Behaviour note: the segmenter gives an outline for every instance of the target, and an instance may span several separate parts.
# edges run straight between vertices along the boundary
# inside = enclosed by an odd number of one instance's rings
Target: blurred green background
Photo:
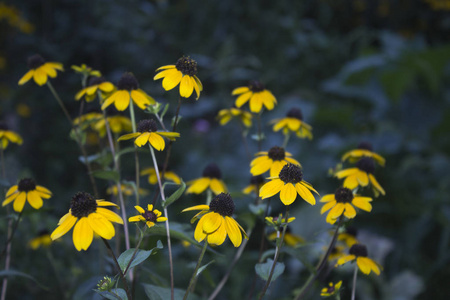
[[[306,122],[313,126],[314,139],[310,141],[291,139],[287,148],[303,165],[305,177],[322,194],[333,193],[341,182],[328,176],[328,170],[336,166],[342,154],[362,141],[371,141],[375,150],[386,158],[386,167],[378,169],[376,175],[387,194],[374,200],[372,213],[358,214],[353,223],[361,232],[361,238],[369,247],[369,255],[384,266],[381,276],[359,276],[358,299],[448,299],[450,271],[450,134],[450,92],[449,88],[450,36],[450,0],[411,0],[193,1],[44,0],[40,1],[0,1],[0,118],[25,138],[23,146],[10,145],[5,154],[9,184],[29,175],[55,194],[40,211],[26,209],[13,244],[12,268],[29,274],[51,290],[46,291],[32,281],[21,277],[10,277],[7,299],[60,299],[54,272],[48,265],[45,250],[31,251],[25,244],[42,229],[53,231],[59,218],[68,211],[70,197],[79,190],[92,192],[76,143],[69,138],[70,127],[48,89],[30,82],[20,88],[16,83],[27,70],[26,58],[38,52],[48,61],[62,62],[66,70],[52,81],[72,115],[77,116],[80,104],[72,98],[81,87],[80,77],[69,68],[84,63],[100,71],[109,81],[116,83],[124,71],[133,72],[143,89],[158,101],[170,104],[169,117],[175,113],[177,91],[166,92],[153,79],[155,68],[174,63],[183,55],[189,55],[198,62],[199,76],[205,88],[199,100],[183,100],[180,125],[181,137],[174,145],[170,167],[187,181],[198,177],[208,163],[215,162],[221,167],[224,179],[236,202],[238,215],[247,213],[252,199],[239,193],[248,183],[250,177],[247,159],[236,122],[222,127],[215,120],[218,110],[233,106],[232,89],[259,78],[278,99],[275,110],[263,113],[262,119],[267,138],[263,142],[263,151],[283,142],[282,134],[271,133],[270,120],[282,117],[292,106],[301,108]],[[92,291],[98,279],[114,273],[103,246],[96,240],[87,252],[76,252],[69,234],[51,247],[63,285],[73,299],[99,299]],[[320,205],[308,208],[306,202],[293,205],[296,220],[291,229],[312,243],[299,249],[313,264],[328,239],[325,217],[319,214]],[[243,299],[252,285],[259,246],[256,230],[240,264],[218,299]],[[268,299],[290,299],[292,290],[300,287],[308,273],[297,258],[285,254],[283,260],[287,266],[284,276],[273,283]],[[215,250],[222,254],[198,282],[206,297],[225,272],[235,251],[229,242]],[[140,282],[167,286],[167,254],[165,249],[142,265]],[[175,239],[176,287],[185,288],[192,270],[188,265],[197,259],[199,251],[191,246],[187,250]],[[182,208],[201,203],[203,196],[185,196],[170,208],[171,218],[193,229],[189,224],[190,214],[179,214]],[[318,290],[332,280],[344,279],[343,299],[349,299],[351,274],[345,269],[336,271],[317,285],[309,299],[319,299]],[[134,155],[123,156],[124,179],[133,180]],[[6,211],[3,207],[1,224],[2,242],[6,233]],[[141,157],[142,166],[151,166],[150,156],[144,152]],[[150,237],[144,247],[153,248],[160,237]],[[103,196],[109,182],[97,180]],[[272,200],[274,214],[282,211],[282,205]],[[155,191],[142,177],[143,187],[151,190],[150,201]],[[257,152],[257,142],[249,140],[251,152]],[[144,296],[141,286],[136,286],[137,299]],[[128,214],[134,215],[133,202],[130,197]],[[262,281],[258,279],[255,288],[261,289]],[[138,112],[138,120],[147,116]]]

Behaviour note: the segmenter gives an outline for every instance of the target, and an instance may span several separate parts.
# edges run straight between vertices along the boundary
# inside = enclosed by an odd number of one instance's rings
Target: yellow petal
[[[367,173],[362,171],[355,173],[357,181],[358,181],[359,185],[363,186],[363,187],[368,185],[369,183],[369,178]]]
[[[181,80],[179,91],[180,91],[180,96],[187,98],[190,97],[193,91],[193,83],[191,77],[188,75],[184,75]]]
[[[79,251],[83,250],[87,250],[92,242],[93,238],[93,231],[91,227],[87,217],[82,217],[81,220],[80,218],[74,228],[73,235],[73,241],[75,248]]]
[[[7,192],[6,195],[6,197],[8,197],[12,194],[16,192],[18,189],[18,185],[13,185],[15,186],[10,187]]]
[[[352,199],[352,204],[357,207],[368,212],[369,212],[372,210],[372,206],[370,202],[373,200],[369,197],[354,197],[353,201]]]
[[[337,264],[338,265],[342,265],[346,263],[355,259],[356,258],[355,255],[346,255],[338,259]]]
[[[209,206],[207,205],[195,205],[197,206],[190,207],[183,210],[181,211],[183,212],[195,210],[209,210]]]
[[[129,106],[130,102],[130,95],[129,91],[125,90],[120,90],[115,93],[114,92],[115,99],[114,97],[114,102],[115,106],[118,111],[124,111]]]
[[[335,201],[335,195],[333,194],[326,194],[328,195],[324,195],[320,200],[320,202],[326,202]]]
[[[219,226],[219,227],[216,231],[212,233],[207,235],[208,243],[212,245],[221,245],[225,241],[227,234],[225,226]]]
[[[18,85],[22,85],[29,81],[33,76],[34,72],[34,70],[30,70],[19,80]]]
[[[270,170],[270,176],[273,177],[278,177],[281,170],[287,163],[286,161],[278,161],[274,160],[272,164]]]
[[[196,93],[197,97],[196,95],[196,100],[198,100],[200,96],[200,90],[201,92],[200,86],[201,88],[201,83],[199,79],[195,76],[193,78],[193,83],[194,89]]]
[[[163,71],[159,74],[164,77],[162,84],[163,88],[167,91],[172,89],[178,85],[181,81],[183,76],[182,72],[181,72],[176,69],[169,69],[165,71]]]
[[[284,205],[288,205],[292,204],[295,200],[297,196],[297,192],[296,189],[292,183],[287,183],[281,188],[280,195],[280,199],[283,203]]]
[[[348,203],[347,203],[343,206],[345,206],[344,216],[350,219],[355,217],[356,215],[356,211],[352,205]]]
[[[100,199],[101,200],[96,200],[97,205],[103,207],[110,206],[114,206],[118,208],[120,207],[118,205],[114,203],[109,201],[105,201]]]
[[[251,167],[250,171],[253,176],[256,176],[264,173],[270,169],[273,163],[273,160],[266,156],[262,156],[254,159],[251,163]],[[278,176],[278,174],[275,175]]]
[[[237,87],[239,88],[235,88],[232,92],[231,95],[236,95],[245,93],[249,91],[250,91],[249,87]]]
[[[377,190],[383,195],[385,195],[385,191],[378,182],[375,177],[371,174],[369,174],[370,181],[373,187]]]
[[[141,215],[136,215],[138,216],[133,216],[128,219],[129,222],[139,222],[145,220]]]
[[[13,207],[16,212],[21,212],[23,209],[26,199],[26,192],[20,192],[18,196],[17,197],[14,202]]]
[[[226,216],[225,217],[225,227],[228,235],[231,241],[235,247],[239,247],[241,245],[242,241],[242,235],[237,223],[233,218]]]
[[[221,193],[226,193],[227,191],[227,189],[225,185],[222,180],[220,180],[216,178],[212,178],[210,184],[210,189],[217,195]]]
[[[196,180],[192,181],[192,185],[186,190],[186,193],[192,193],[199,194],[206,190],[207,189],[209,185],[211,180],[210,178],[203,177]]]
[[[259,192],[260,197],[263,199],[271,197],[279,192],[281,192],[280,191],[284,185],[284,183],[282,180],[278,179],[275,179],[268,182],[262,186]]]
[[[350,169],[345,169],[341,171],[335,173],[335,176],[339,179],[352,175],[355,173],[359,172],[359,169],[357,168],[348,168]]]
[[[151,97],[145,94],[139,90],[135,90],[131,91],[131,96],[134,102],[140,109],[145,110],[147,106],[148,106],[153,103],[154,105],[155,101]],[[152,99],[153,101],[149,100]]]
[[[119,224],[123,224],[123,220],[122,219],[119,215],[112,211],[111,210],[99,207],[98,207],[96,211],[98,213],[105,217],[108,220]]]
[[[114,102],[115,102],[115,100],[117,96],[117,93],[120,91],[118,91],[114,93],[104,101],[101,107],[102,110],[104,110]]]
[[[115,235],[115,231],[114,227],[111,222],[101,215],[102,214],[96,213],[90,213],[88,217],[89,222],[90,226],[97,234],[106,239],[110,239]]]
[[[64,216],[60,219],[59,226],[52,232],[51,237],[52,240],[55,240],[59,238],[68,232],[73,226],[76,222],[77,220],[78,219],[69,213]]]
[[[18,192],[13,194],[12,194],[8,197],[2,202],[2,206],[5,206],[9,204],[10,203],[15,200],[20,193]]]
[[[36,190],[32,190],[34,191],[29,191],[27,194],[27,198],[28,202],[34,209],[38,209],[42,207],[43,203],[43,201]]]
[[[301,198],[307,202],[312,205],[316,205],[316,201],[313,195],[308,188],[304,185],[303,186],[303,182],[301,182],[294,185],[297,191]]]
[[[112,92],[110,91],[114,90],[114,85],[112,83],[108,82],[104,82],[99,85],[99,89],[105,92]]]
[[[164,150],[165,146],[165,142],[163,138],[157,133],[151,132],[148,139],[150,143],[156,150],[160,151]]]
[[[168,69],[172,69],[176,68],[176,65],[167,65],[160,67],[155,71],[158,71]]]
[[[138,206],[134,206],[137,211],[141,214],[145,213],[145,211],[142,207]]]
[[[240,108],[242,106],[250,99],[253,94],[253,92],[249,91],[245,93],[244,93],[237,98],[235,102],[236,107]]]
[[[210,234],[217,230],[222,224],[223,220],[224,220],[222,216],[219,214],[214,212],[210,212],[201,218],[204,219],[203,226],[203,230],[206,234]]]
[[[343,186],[352,190],[356,188],[359,184],[356,176],[354,175],[349,175],[344,181]]]
[[[273,109],[276,102],[276,100],[272,93],[270,91],[266,90],[265,90],[260,93],[261,95],[261,100],[264,105],[268,110],[272,110]]]
[[[335,200],[333,201],[327,202],[321,209],[320,214],[322,214],[329,210],[336,205],[336,201]]]
[[[45,84],[47,81],[48,77],[44,70],[43,70],[40,68],[37,69],[36,68],[33,74],[33,78],[36,83],[41,86]]]
[[[330,211],[328,215],[328,217],[332,219],[336,219],[341,216],[344,211],[345,207],[346,206],[342,203],[337,203]]]
[[[261,97],[261,93],[253,93],[252,97],[250,99],[250,111],[254,113],[259,113],[262,109],[262,105],[263,105]]]
[[[194,237],[197,242],[201,242],[206,237],[206,233],[204,233],[203,228],[203,226],[204,218],[201,218],[198,223],[195,230],[194,235]]]
[[[124,135],[120,137],[119,137],[117,141],[118,141],[126,140],[131,139],[136,137],[142,134],[139,132],[135,132],[137,133],[132,133]]]
[[[149,138],[151,135],[151,133],[149,132],[145,132],[141,134],[136,138],[135,143],[136,146],[141,147],[146,144],[149,140]]]

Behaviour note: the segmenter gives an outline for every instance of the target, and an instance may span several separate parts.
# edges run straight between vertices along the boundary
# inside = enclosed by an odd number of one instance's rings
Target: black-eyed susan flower
[[[264,173],[270,169],[270,176],[273,177],[278,176],[279,172],[285,165],[289,163],[301,166],[299,162],[292,158],[292,153],[286,152],[284,148],[275,146],[268,151],[259,152],[255,154],[256,158],[251,161],[250,166],[251,167],[250,171],[252,175],[256,176]]]
[[[200,79],[196,76],[197,72],[197,62],[189,57],[184,56],[179,59],[175,65],[169,65],[163,66],[157,69],[156,72],[160,72],[154,76],[154,80],[157,80],[163,78],[162,84],[163,88],[167,91],[173,89],[179,84],[179,92],[181,97],[187,98],[191,96],[194,90],[195,90],[197,96],[196,99],[197,101],[203,88]]]
[[[221,245],[225,240],[227,236],[228,236],[235,247],[239,247],[242,242],[242,233],[247,240],[248,237],[244,230],[232,217],[235,207],[233,200],[229,194],[221,193],[211,201],[210,205],[199,205],[187,208],[182,211],[183,212],[195,210],[202,210],[192,218],[191,223],[193,223],[198,220],[194,235],[195,240],[201,243],[206,237],[208,244],[213,245]]]
[[[5,199],[2,204],[3,207],[14,201],[13,207],[16,212],[22,212],[26,201],[35,209],[40,209],[43,205],[43,199],[49,199],[53,194],[46,188],[42,186],[36,184],[35,180],[28,178],[20,180],[18,184],[13,186],[7,191]]]
[[[299,138],[307,138],[311,140],[313,136],[311,132],[313,128],[308,124],[303,121],[303,115],[301,110],[297,108],[293,108],[288,111],[285,118],[276,119],[271,121],[271,123],[274,123],[273,130],[275,132],[282,130],[284,135],[286,135],[292,132],[296,134]]]
[[[280,192],[280,199],[284,205],[290,205],[296,200],[297,194],[304,200],[310,204],[315,206],[316,201],[311,191],[317,194],[319,193],[313,188],[311,184],[303,180],[303,174],[299,166],[292,164],[287,164],[282,168],[277,177],[271,177],[271,181],[268,182],[261,187],[259,194],[262,199],[271,197]]]
[[[340,281],[335,284],[334,285],[331,281],[328,286],[329,287],[325,287],[321,290],[321,294],[319,294],[323,297],[327,297],[332,296],[339,292],[340,289],[342,285],[342,281]]]
[[[109,93],[111,93],[114,89],[114,85],[110,82],[106,81],[105,78],[101,77],[92,77],[89,79],[89,83],[87,87],[79,91],[75,96],[75,100],[79,100],[84,96],[86,100],[86,102],[90,102],[94,100],[95,99],[97,95],[97,91],[99,91],[105,96]]]
[[[186,183],[190,187],[185,191],[188,193],[200,194],[210,187],[214,194],[218,195],[218,194],[227,192],[227,188],[225,184],[222,180],[222,174],[218,166],[214,163],[211,163],[205,167],[202,174],[202,177],[192,180]]]
[[[348,161],[352,163],[356,162],[363,157],[369,157],[374,159],[379,165],[384,166],[385,164],[385,159],[380,155],[374,152],[371,143],[365,142],[361,142],[356,149],[351,150],[345,153],[342,157],[342,161],[348,160]]]
[[[132,130],[132,125],[131,120],[127,117],[120,115],[115,115],[111,116],[108,116],[105,121],[105,118],[103,118],[94,123],[93,128],[96,132],[97,131],[100,137],[104,137],[106,134],[106,122],[108,122],[109,127],[112,132],[118,134],[124,132],[128,132]]]
[[[8,126],[4,123],[0,121],[0,145],[1,149],[6,149],[10,142],[13,143],[20,145],[24,142],[21,136],[17,133],[13,131],[9,130]]]
[[[357,265],[361,272],[367,275],[372,271],[379,276],[380,272],[380,267],[376,262],[366,256],[368,256],[367,246],[360,244],[354,244],[349,251],[349,255],[342,256],[337,262],[337,266],[342,265],[346,263],[351,261],[356,260]]]
[[[220,110],[217,116],[217,119],[222,126],[226,125],[231,119],[236,119],[240,121],[246,127],[251,127],[252,123],[252,114],[248,112],[238,108],[233,107],[229,109],[224,109]]]
[[[157,183],[157,178],[156,171],[154,167],[144,168],[140,173],[140,175],[148,175],[148,182],[153,185]],[[181,179],[177,174],[172,171],[168,170],[167,169],[164,173],[164,178],[165,180],[169,180],[177,184],[181,184]],[[160,173],[161,175],[161,169],[160,171],[159,169]]]
[[[354,207],[356,207],[365,211],[369,212],[373,209],[371,204],[372,198],[355,195],[353,193],[349,188],[341,187],[336,190],[335,194],[329,194],[325,195],[321,198],[320,202],[326,203],[321,210],[321,215],[329,210],[326,220],[327,223],[334,224],[339,217],[343,215],[349,219],[353,219],[356,215],[356,211]]]
[[[112,202],[101,200],[96,200],[91,194],[84,192],[79,192],[73,196],[70,205],[70,211],[62,217],[58,223],[58,227],[52,232],[51,237],[53,241],[64,235],[73,227],[73,242],[75,247],[78,251],[87,250],[92,243],[94,232],[103,238],[108,240],[115,236],[115,230],[112,222],[123,224],[123,220],[120,216],[104,207],[109,206],[118,206]]]
[[[97,111],[92,111],[84,114],[74,119],[73,123],[77,126],[84,130],[88,128],[94,129],[97,122],[103,119],[103,114]]]
[[[121,190],[122,194],[126,196],[130,196],[134,195],[134,189],[131,185],[127,184],[121,184]],[[113,186],[108,187],[106,191],[107,194],[117,196],[118,194],[118,189],[117,185],[113,185]],[[142,188],[139,188],[139,195],[144,196],[149,194],[150,193],[146,190]]]
[[[83,75],[87,77],[89,76],[94,77],[101,77],[101,72],[97,70],[95,70],[85,64],[81,64],[80,66],[72,65],[71,67],[74,71]]]
[[[250,103],[250,111],[254,113],[259,113],[262,109],[264,104],[267,110],[272,110],[277,102],[275,97],[269,90],[265,89],[264,85],[258,81],[250,81],[249,86],[239,87],[232,91],[232,96],[239,95],[235,102],[235,106],[239,108],[249,101]]]
[[[124,135],[119,138],[118,141],[131,139],[136,138],[134,142],[136,146],[141,147],[148,143],[154,148],[159,151],[164,150],[165,146],[164,136],[173,141],[173,140],[181,135],[177,132],[164,132],[158,131],[157,125],[155,121],[151,119],[147,119],[145,120],[141,120],[137,125],[137,132]]]
[[[123,111],[129,107],[130,103],[130,98],[140,109],[145,110],[147,106],[148,106],[157,102],[150,96],[141,89],[139,89],[139,84],[137,80],[132,73],[124,73],[120,79],[117,85],[117,90],[108,97],[102,104],[101,109],[104,110],[113,103],[118,111]]]
[[[30,70],[19,80],[18,84],[22,85],[29,81],[32,77],[36,84],[41,86],[48,82],[48,77],[55,78],[57,75],[57,70],[64,71],[62,64],[57,62],[46,62],[40,55],[36,54],[28,58],[27,63]]]
[[[42,246],[44,248],[49,246],[52,242],[50,235],[48,230],[41,230],[36,237],[32,239],[28,242],[28,245],[31,249],[36,250]]]
[[[258,193],[259,193],[260,188],[264,185],[265,181],[265,180],[262,175],[258,175],[256,176],[252,176],[250,180],[250,184],[245,188],[244,188],[242,192],[245,194],[249,194],[253,192]]]
[[[343,186],[353,190],[354,189],[359,186],[364,187],[368,186],[369,182],[375,195],[377,198],[379,194],[386,195],[384,190],[373,175],[375,168],[375,164],[373,159],[369,157],[363,157],[356,163],[356,167],[342,170],[335,173],[335,176],[340,179],[345,178]]]
[[[339,234],[337,240],[340,241],[344,242],[347,246],[348,247],[350,247],[359,242],[358,241],[356,238],[357,234],[357,230],[355,227],[349,226],[347,227],[346,227],[344,232],[340,233]]]
[[[150,228],[155,225],[156,222],[164,222],[168,219],[166,217],[160,216],[163,214],[158,210],[153,208],[153,205],[149,204],[148,205],[146,210],[139,206],[135,206],[135,208],[140,214],[129,218],[128,221],[131,222],[138,222],[142,221],[146,223],[149,229]]]
[[[286,219],[281,217],[281,215],[278,217],[265,217],[266,223],[275,228],[275,231],[274,231],[266,236],[269,241],[273,241],[277,239],[275,238],[281,237],[282,225],[285,224],[290,223],[295,220],[295,217],[288,218],[287,222],[286,223]],[[301,237],[292,233],[291,229],[288,225],[287,227],[284,236],[283,243],[291,247],[295,247],[299,244],[304,242],[304,239]]]

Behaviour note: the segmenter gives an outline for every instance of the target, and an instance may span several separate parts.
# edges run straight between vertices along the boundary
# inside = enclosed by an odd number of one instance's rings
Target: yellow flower
[[[159,210],[155,209],[153,209],[153,205],[149,204],[148,203],[147,210],[145,210],[141,207],[139,206],[135,206],[136,209],[140,214],[129,218],[128,221],[131,222],[138,222],[142,221],[147,223],[145,224],[150,228],[155,225],[156,222],[163,222],[167,220],[167,218],[161,216],[162,214]]]
[[[93,111],[94,112],[89,112],[74,119],[73,124],[79,126],[83,130],[87,129],[89,127],[92,129],[96,128],[95,127],[95,123],[102,119],[103,119],[103,114],[99,112]]]
[[[130,96],[133,101],[140,109],[145,110],[147,106],[151,105],[156,103],[156,101],[142,90],[138,88],[139,86],[138,82],[132,73],[124,73],[120,79],[117,85],[117,90],[102,103],[101,109],[104,110],[113,103],[118,111],[123,111],[129,107],[130,103]]]
[[[137,130],[139,132],[124,135],[119,138],[118,141],[131,139],[132,138],[136,138],[134,144],[139,147],[144,146],[147,142],[151,144],[156,150],[160,151],[164,150],[165,146],[165,142],[163,137],[166,137],[173,141],[176,138],[180,136],[180,134],[176,132],[161,132],[157,131],[156,121],[147,119],[146,120],[142,120],[138,123]]]
[[[13,186],[7,191],[5,199],[2,204],[3,207],[14,201],[13,207],[16,212],[22,212],[26,201],[35,209],[40,209],[43,205],[43,199],[49,199],[53,194],[46,188],[42,186],[36,185],[36,182],[32,179],[26,178],[21,180],[20,180],[18,184]]]
[[[72,197],[69,212],[62,217],[58,222],[58,226],[51,235],[51,239],[54,241],[64,235],[73,227],[73,241],[75,248],[79,251],[88,249],[92,242],[94,232],[103,238],[108,240],[115,236],[115,230],[112,222],[123,224],[123,221],[121,217],[115,213],[103,207],[108,206],[118,206],[114,203],[102,200],[96,200],[89,194],[85,192],[79,192]]]
[[[249,194],[253,192],[257,193],[255,194],[259,193],[260,188],[264,185],[265,181],[263,177],[260,175],[256,175],[258,176],[252,176],[250,180],[250,185],[249,185],[245,188],[244,188],[242,192],[245,194]]]
[[[219,195],[217,194],[228,192],[225,183],[221,180],[222,174],[219,168],[216,164],[212,163],[205,167],[203,171],[202,177],[186,182],[189,187],[186,191],[186,193],[202,194],[208,187],[212,190],[214,194]]]
[[[74,71],[83,75],[87,77],[88,76],[97,77],[101,77],[101,72],[97,70],[93,70],[92,68],[87,66],[86,64],[83,64],[79,66],[73,65],[71,67]]]
[[[285,136],[290,132],[294,132],[299,138],[308,138],[310,141],[312,138],[312,132],[311,134],[312,127],[303,121],[303,116],[301,110],[297,108],[291,108],[288,112],[285,118],[276,119],[271,121],[271,123],[275,123],[273,127],[273,132],[277,132],[282,129]]]
[[[15,108],[18,115],[23,118],[28,118],[30,117],[32,112],[30,106],[24,103],[18,103]]]
[[[98,90],[102,92],[102,94],[107,95],[105,94],[110,93],[114,90],[114,86],[111,82],[107,82],[103,77],[91,77],[89,81],[89,83],[87,87],[79,91],[75,96],[75,100],[79,100],[84,96],[85,96],[86,102],[90,102],[94,100],[96,98]]]
[[[6,149],[10,141],[11,142],[20,145],[24,142],[23,141],[22,137],[18,134],[8,129],[8,127],[2,121],[0,124],[0,145],[1,149]]]
[[[342,161],[348,160],[352,163],[356,162],[363,157],[370,157],[374,159],[379,165],[384,166],[385,164],[385,159],[381,156],[373,151],[372,145],[367,142],[363,142],[359,144],[357,149],[354,149],[345,153],[342,157]]]
[[[368,157],[363,157],[356,163],[356,167],[342,170],[335,173],[335,176],[340,179],[345,178],[343,186],[352,190],[359,186],[364,187],[368,186],[370,183],[376,198],[381,194],[386,195],[384,190],[373,175],[375,168],[375,164],[373,159]]]
[[[330,261],[336,260],[345,255],[344,250],[346,249],[345,247],[341,245],[336,245],[338,246],[333,247],[327,260]],[[325,246],[323,250],[326,252],[326,248]]]
[[[295,217],[288,218],[287,223],[285,218],[284,217],[283,219],[281,214],[277,217],[266,217],[265,219],[267,224],[275,228],[275,231],[271,233],[266,237],[270,241],[274,241],[277,237],[281,237],[281,231],[283,230],[282,225],[289,223],[290,223],[295,220]],[[289,226],[287,226],[283,241],[285,244],[291,247],[294,247],[300,243],[304,243],[304,239],[301,237],[292,233]]]
[[[105,122],[105,118],[103,118],[99,120],[94,124],[93,129],[98,132],[100,137],[104,137],[106,134],[106,120],[107,121],[112,132],[115,133],[128,132],[132,130],[132,125],[131,120],[127,117],[120,115],[113,115],[115,116],[110,116],[106,118]]]
[[[252,175],[256,176],[264,173],[270,169],[270,176],[273,177],[278,176],[280,171],[286,164],[290,163],[295,164],[301,166],[299,162],[291,157],[292,155],[291,153],[287,152],[281,147],[276,146],[271,148],[268,152],[259,152],[255,154],[256,158],[251,161],[250,166],[251,167],[250,171]]]
[[[326,211],[330,210],[326,218],[326,223],[334,224],[339,217],[343,215],[349,219],[353,219],[356,215],[356,211],[354,206],[368,212],[369,212],[373,209],[371,204],[372,198],[368,197],[362,197],[357,195],[353,195],[352,191],[347,188],[341,187],[336,190],[335,194],[328,194],[322,197],[320,201],[326,203],[321,210],[321,214],[325,213]]]
[[[277,230],[279,230],[280,229],[282,225],[290,223],[294,221],[295,219],[295,217],[289,217],[286,223],[286,218],[282,218],[282,214],[278,214],[280,215],[277,217],[273,217],[269,216],[265,217],[265,220],[267,224],[273,227]]]
[[[347,246],[348,247],[350,247],[359,242],[358,241],[356,238],[357,233],[357,229],[349,226],[345,228],[345,232],[340,233],[338,236],[337,240],[339,241],[343,241]]]
[[[52,242],[49,232],[46,230],[42,230],[44,231],[39,232],[38,236],[34,238],[29,241],[28,245],[31,249],[36,250],[40,247],[42,246],[44,247],[48,247]]]
[[[195,90],[197,96],[196,99],[197,101],[203,88],[202,83],[196,75],[197,73],[197,62],[189,57],[184,56],[179,59],[175,65],[169,65],[163,66],[157,69],[156,72],[160,72],[155,75],[153,79],[156,80],[163,78],[162,84],[163,88],[167,91],[173,89],[179,84],[179,92],[181,97],[187,98],[191,96],[194,90]]]
[[[148,175],[148,182],[153,185],[157,183],[157,180],[156,171],[154,167],[148,167],[150,168],[143,169],[140,173],[140,175]],[[164,173],[164,178],[165,180],[169,180],[177,184],[181,184],[181,178],[176,174],[173,171],[167,170]],[[161,175],[161,170],[160,173]]]
[[[43,58],[37,54],[28,58],[28,65],[30,69],[19,81],[18,84],[22,85],[29,81],[32,77],[36,83],[41,86],[47,83],[48,77],[55,78],[57,75],[57,70],[64,71],[62,63],[52,62],[45,62]]]
[[[323,288],[320,295],[323,297],[328,297],[334,295],[338,292],[341,287],[342,283],[342,281],[337,282],[339,283],[334,284],[331,282],[330,282],[328,287]]]
[[[226,125],[232,118],[236,118],[237,119],[243,123],[245,127],[251,127],[252,123],[252,114],[246,111],[242,110],[241,109],[232,107],[233,108],[228,109],[224,109],[220,110],[217,116],[217,118],[219,121],[220,125]]]
[[[121,190],[123,195],[127,196],[131,196],[134,194],[134,190],[132,186],[130,185],[121,184]],[[107,194],[117,196],[118,194],[118,190],[117,185],[113,185],[113,186],[108,187],[106,191]],[[148,195],[148,191],[144,189],[140,188],[139,189],[139,195],[144,195],[142,196]]]
[[[206,237],[208,244],[213,245],[221,245],[225,240],[227,236],[228,236],[235,247],[239,247],[242,242],[242,233],[247,240],[248,237],[244,230],[232,217],[235,207],[233,200],[229,194],[221,193],[211,201],[210,205],[199,205],[187,208],[182,211],[183,212],[195,210],[202,210],[192,218],[191,223],[193,223],[198,220],[194,235],[197,242],[202,242]]]
[[[379,276],[380,272],[380,268],[378,264],[366,256],[368,255],[366,246],[361,244],[354,244],[349,251],[349,255],[346,255],[338,259],[336,266],[342,265],[348,262],[355,260],[360,271],[367,275],[372,271]]]
[[[296,200],[297,194],[308,203],[312,205],[316,204],[315,198],[311,192],[312,191],[318,194],[316,190],[312,186],[312,185],[303,180],[303,175],[299,166],[291,164],[287,164],[282,168],[277,177],[271,177],[272,180],[265,184],[260,190],[259,194],[262,199],[271,197],[280,192],[280,199],[284,205],[290,205]]]
[[[273,94],[269,90],[265,89],[264,85],[257,81],[251,81],[248,86],[243,87],[239,87],[233,90],[231,95],[239,95],[235,103],[236,107],[240,108],[242,106],[247,102],[250,101],[250,111],[254,113],[258,113],[262,110],[263,104],[268,110],[272,110],[277,102],[277,101]]]

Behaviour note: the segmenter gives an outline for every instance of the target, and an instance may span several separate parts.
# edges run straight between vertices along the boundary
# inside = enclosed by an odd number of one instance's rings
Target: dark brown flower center
[[[359,244],[355,244],[350,248],[349,253],[356,256],[357,257],[367,257],[368,255],[367,248],[365,245]]]
[[[49,231],[47,229],[43,229],[39,231],[37,235],[39,237],[41,237],[49,234]]]
[[[221,193],[215,197],[211,202],[209,206],[211,211],[218,213],[223,216],[231,216],[234,212],[235,206],[230,194]]]
[[[45,63],[45,60],[38,54],[37,54],[30,56],[27,60],[27,64],[30,69],[36,69],[41,66]]]
[[[137,125],[137,131],[142,133],[145,132],[156,132],[158,128],[156,122],[152,119],[144,119],[146,120],[141,120]]]
[[[250,180],[250,184],[253,185],[257,185],[257,186],[265,182],[264,177],[262,175],[258,175],[256,176],[252,176]]]
[[[285,159],[285,152],[284,148],[276,146],[273,146],[268,152],[268,157],[272,159],[273,160],[280,161]]]
[[[359,143],[359,144],[357,148],[359,149],[363,149],[371,151],[373,151],[373,148],[371,143],[367,142],[363,142]]]
[[[25,178],[25,179],[20,180],[18,184],[18,190],[22,192],[27,192],[32,191],[36,189],[36,184],[34,180],[29,178]]]
[[[332,284],[332,286],[329,286],[327,289],[327,293],[331,294],[335,292],[335,288]]]
[[[249,87],[252,92],[260,92],[264,90],[265,88],[265,87],[260,81],[256,80],[253,80],[249,82]]]
[[[127,91],[135,90],[139,88],[139,85],[137,80],[133,74],[129,72],[125,73],[124,73],[120,79],[117,85],[117,88],[120,90],[129,90]]]
[[[295,184],[302,181],[303,175],[301,170],[299,166],[292,164],[286,164],[281,170],[279,174],[279,179],[280,179],[285,183],[290,183]]]
[[[91,76],[90,78],[89,76],[89,81],[88,85],[91,86],[98,85],[106,81],[104,77],[99,77]]]
[[[157,220],[157,216],[153,211],[149,211],[147,210],[141,215],[146,219],[144,220],[149,221],[155,223]]]
[[[185,75],[193,76],[197,74],[197,62],[189,57],[190,56],[184,56],[179,59],[178,60],[176,64],[176,68]]]
[[[71,212],[72,215],[78,218],[86,217],[90,214],[95,212],[97,208],[97,203],[93,196],[88,193],[84,192],[79,192],[72,197],[70,206]]]
[[[293,118],[300,120],[303,120],[303,116],[302,111],[298,108],[291,108],[286,115],[286,117]]]
[[[206,166],[204,170],[203,169],[202,177],[215,178],[220,179],[222,178],[222,174],[218,166],[214,163],[210,163],[210,164]]]
[[[347,188],[341,187],[337,189],[335,193],[335,198],[337,202],[342,203],[350,203],[353,199],[353,194],[351,190]]]
[[[373,174],[375,170],[375,163],[373,159],[369,157],[363,157],[356,163],[356,167],[365,172]]]

